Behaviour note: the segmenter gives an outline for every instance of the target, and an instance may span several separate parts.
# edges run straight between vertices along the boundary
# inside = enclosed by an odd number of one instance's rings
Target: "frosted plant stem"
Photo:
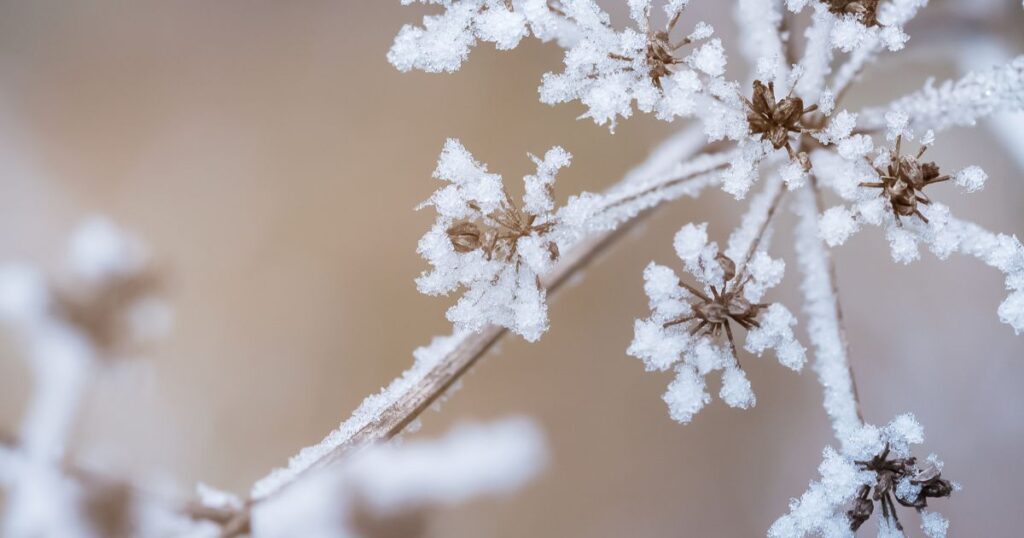
[[[848,346],[843,325],[843,317],[838,295],[834,263],[818,232],[818,216],[821,210],[821,200],[816,178],[812,174],[810,184],[799,192],[796,198],[795,210],[800,219],[796,229],[797,258],[804,278],[801,286],[805,299],[804,311],[807,315],[809,335],[815,349],[814,369],[822,386],[824,394],[824,406],[831,421],[834,433],[845,449],[853,434],[863,423],[854,375],[849,362]]]
[[[751,202],[751,210],[744,218],[742,227],[746,228],[752,224],[757,223],[756,232],[750,240],[741,261],[737,281],[742,282],[751,260],[763,241],[770,224],[781,202],[786,191],[783,187],[783,181],[777,174],[772,176],[767,180],[765,190],[759,195],[759,199],[770,199],[770,203],[762,209],[756,200]],[[732,251],[733,245],[730,240],[730,255],[735,255]],[[740,239],[737,244],[741,243]]]
[[[999,65],[1009,63],[1012,59],[1012,53],[1004,41],[989,35],[975,35],[962,46],[956,48],[957,62],[959,68],[966,77],[976,64]],[[992,115],[985,122],[990,131],[1004,147],[1015,161],[1019,169],[1024,171],[1024,137],[1020,136],[1024,129],[1024,109],[1018,111]]]

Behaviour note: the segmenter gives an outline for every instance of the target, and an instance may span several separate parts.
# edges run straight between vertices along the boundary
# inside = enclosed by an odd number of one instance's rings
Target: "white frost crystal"
[[[505,50],[515,48],[528,33],[527,20],[522,14],[509,10],[503,0],[418,0],[420,3],[441,4],[446,8],[443,14],[425,16],[422,27],[406,25],[401,29],[388,53],[388,59],[395,67],[404,72],[417,69],[429,72],[453,72],[459,69],[478,40],[493,42],[498,49]],[[402,4],[409,5],[417,0],[403,0]]]

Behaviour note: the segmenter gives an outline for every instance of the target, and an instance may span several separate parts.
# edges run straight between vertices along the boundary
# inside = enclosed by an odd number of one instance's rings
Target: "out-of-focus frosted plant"
[[[419,510],[432,505],[452,505],[478,496],[505,494],[519,488],[542,470],[547,458],[543,437],[533,422],[522,418],[511,418],[490,424],[458,426],[442,438],[434,441],[413,441],[396,445],[378,445],[352,455],[338,465],[319,473],[259,505],[253,514],[252,533],[254,537],[264,538],[373,536],[375,526],[399,522],[414,527],[395,530],[392,536],[415,536],[415,515]]]
[[[147,484],[135,484],[77,465],[67,455],[81,398],[91,377],[144,350],[143,346],[166,333],[172,320],[169,308],[159,297],[160,277],[144,246],[106,218],[94,217],[81,224],[72,235],[64,271],[51,279],[29,264],[0,265],[0,315],[22,344],[35,379],[34,394],[19,437],[0,440],[0,488],[6,490],[2,534],[14,538],[170,538],[174,537],[211,538],[247,533],[255,537],[334,537],[415,536],[423,530],[423,510],[432,506],[457,504],[477,496],[505,494],[529,482],[547,463],[546,445],[540,429],[527,418],[512,418],[490,424],[460,426],[440,440],[375,446],[351,455],[337,465],[299,480],[297,475],[283,475],[298,484],[279,495],[260,497],[259,509],[233,495],[199,483],[197,502],[179,504],[151,490]],[[419,353],[426,361],[447,349],[442,339],[432,352],[426,348]],[[272,475],[263,484],[271,483],[281,475]]]
[[[386,443],[417,422],[507,331],[534,342],[548,330],[547,297],[658,205],[717,186],[740,200],[761,184],[724,248],[709,239],[706,224],[683,223],[672,245],[689,278],[653,261],[642,275],[651,313],[636,321],[629,352],[651,370],[675,369],[676,377],[663,397],[673,418],[686,424],[711,400],[704,377],[722,370],[721,400],[737,409],[755,406],[754,383],[740,366],[745,352],[759,355],[770,348],[783,366],[800,371],[808,350],[795,338],[796,315],[765,295],[785,277],[786,261],[769,255],[776,215],[786,205],[798,217],[792,241],[804,299],[802,309],[812,360],[838,446],[825,448],[818,478],[767,531],[772,538],[850,537],[873,518],[880,537],[903,536],[902,512],[918,510],[922,529],[931,538],[945,537],[951,522],[927,508],[932,500],[950,496],[959,486],[945,478],[937,456],[922,458],[911,449],[924,441],[923,429],[911,414],[899,415],[883,428],[865,423],[859,408],[830,250],[870,224],[883,230],[895,262],[911,263],[923,245],[941,260],[959,252],[1002,272],[1009,295],[997,309],[999,320],[1024,332],[1024,247],[1014,235],[996,233],[952,215],[959,195],[949,183],[968,193],[981,189],[989,178],[977,164],[952,172],[930,146],[942,131],[1024,109],[1024,55],[993,65],[979,65],[959,79],[937,83],[883,105],[852,111],[843,107],[845,97],[871,63],[908,45],[907,24],[928,7],[928,0],[742,0],[712,3],[733,8],[739,28],[737,47],[751,69],[741,81],[728,78],[726,48],[709,24],[686,17],[691,0],[626,0],[627,23],[622,29],[596,0],[400,0],[433,6],[436,12],[401,28],[386,58],[400,71],[455,72],[481,40],[508,51],[530,37],[565,50],[562,72],[542,74],[538,95],[545,104],[580,102],[584,117],[612,129],[637,111],[665,120],[694,119],[697,123],[672,136],[624,178],[603,192],[580,192],[559,206],[552,195],[555,175],[571,161],[568,151],[556,146],[539,159],[519,201],[455,139],[444,144],[434,176],[446,183],[420,207],[434,207],[438,217],[417,248],[431,267],[415,283],[429,296],[463,292],[448,314],[455,331],[415,351],[413,367],[361,404],[340,426],[256,483],[245,500],[200,484],[198,502],[175,506],[72,467],[63,459],[78,396],[95,366],[134,351],[134,339],[167,324],[165,310],[147,299],[155,282],[139,246],[103,219],[87,223],[73,238],[70,263],[72,284],[51,282],[32,269],[14,265],[0,270],[0,312],[25,342],[37,388],[19,443],[0,446],[0,484],[9,489],[3,532],[10,536],[195,536],[373,536],[386,531],[415,536],[424,508],[515,489],[537,474],[546,460],[538,429],[522,419],[462,428],[435,442]],[[948,17],[999,17],[995,1],[944,8]],[[119,516],[96,519],[94,506]],[[842,201],[826,209],[826,195]]]
[[[159,280],[143,246],[106,219],[96,217],[81,224],[72,235],[63,273],[51,279],[29,265],[5,265],[0,268],[0,315],[18,337],[34,379],[34,391],[22,427],[18,450],[6,449],[6,486],[9,493],[2,524],[5,537],[124,535],[133,523],[131,496],[126,484],[94,481],[87,487],[64,471],[64,458],[83,394],[91,377],[108,362],[128,357],[147,342],[167,331],[171,313],[156,296]]]

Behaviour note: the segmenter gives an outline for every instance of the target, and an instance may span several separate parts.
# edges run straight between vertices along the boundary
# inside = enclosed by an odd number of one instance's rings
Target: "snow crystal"
[[[690,65],[710,76],[715,77],[723,75],[725,71],[726,63],[726,59],[724,49],[719,39],[714,39],[699,47],[688,59]]]
[[[423,17],[423,27],[406,25],[400,30],[387,56],[388,61],[402,72],[418,69],[429,72],[453,72],[459,69],[478,39],[494,43],[499,50],[514,49],[528,33],[527,20],[522,14],[508,10],[503,0],[464,0],[460,2],[444,1],[445,13]],[[423,3],[438,3],[433,0],[418,0]],[[403,4],[410,4],[417,0],[403,0]]]
[[[922,511],[921,516],[921,526],[922,530],[928,538],[946,538],[949,526],[949,521],[939,513],[928,511]]]
[[[851,236],[859,230],[859,225],[853,213],[845,207],[837,206],[826,210],[822,215],[818,225],[820,237],[830,246],[835,246],[842,245]]]
[[[739,368],[731,367],[726,368],[722,376],[722,384],[719,395],[723,402],[731,407],[743,409],[747,409],[753,407],[756,403],[756,397],[752,390],[751,384],[743,370]]]
[[[956,184],[962,187],[968,192],[975,192],[981,190],[989,177],[979,166],[969,166],[956,174],[954,178]]]
[[[889,242],[891,257],[896,262],[904,264],[908,264],[919,259],[920,255],[916,238],[913,233],[907,230],[894,225],[886,228],[886,237]]]
[[[677,256],[686,263],[694,263],[706,247],[708,242],[707,223],[703,223],[696,225],[692,223],[688,223],[681,228],[675,235],[673,243]]]
[[[668,406],[670,415],[673,420],[684,424],[690,422],[693,418],[705,405],[711,401],[711,397],[707,392],[703,377],[699,375],[694,367],[686,364],[682,364],[677,367],[675,379],[669,385],[663,396],[664,400]]]
[[[779,303],[771,305],[762,315],[760,322],[761,326],[750,331],[747,336],[745,348],[752,353],[760,355],[767,349],[775,349],[781,364],[795,371],[800,371],[805,363],[805,348],[797,342],[792,329],[796,324],[796,319],[789,310]]]

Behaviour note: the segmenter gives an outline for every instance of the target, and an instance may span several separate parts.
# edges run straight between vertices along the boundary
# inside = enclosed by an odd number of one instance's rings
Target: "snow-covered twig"
[[[799,219],[796,230],[797,257],[803,278],[801,286],[805,299],[804,310],[808,320],[808,333],[814,348],[814,368],[824,392],[824,405],[838,440],[850,439],[852,435],[862,424],[856,387],[848,354],[848,346],[843,326],[834,266],[831,255],[824,245],[818,230],[819,201],[816,178],[795,195],[794,209]]]
[[[430,505],[453,505],[481,495],[502,495],[518,489],[537,475],[547,463],[547,453],[542,433],[534,423],[524,418],[509,418],[490,424],[470,424],[458,426],[440,440],[414,441],[398,445],[381,444],[353,454],[339,465],[305,478],[277,496],[257,505],[253,510],[251,532],[254,538],[365,536],[360,527],[367,520],[390,519]]]
[[[921,90],[898,99],[886,107],[865,109],[862,114],[862,126],[871,129],[884,128],[886,114],[895,111],[909,115],[911,129],[922,133],[928,130],[939,132],[954,126],[973,126],[979,120],[1001,111],[1024,111],[1024,56],[1019,56],[1004,65],[989,67],[974,71],[955,81],[946,81],[937,86],[931,79]]]

